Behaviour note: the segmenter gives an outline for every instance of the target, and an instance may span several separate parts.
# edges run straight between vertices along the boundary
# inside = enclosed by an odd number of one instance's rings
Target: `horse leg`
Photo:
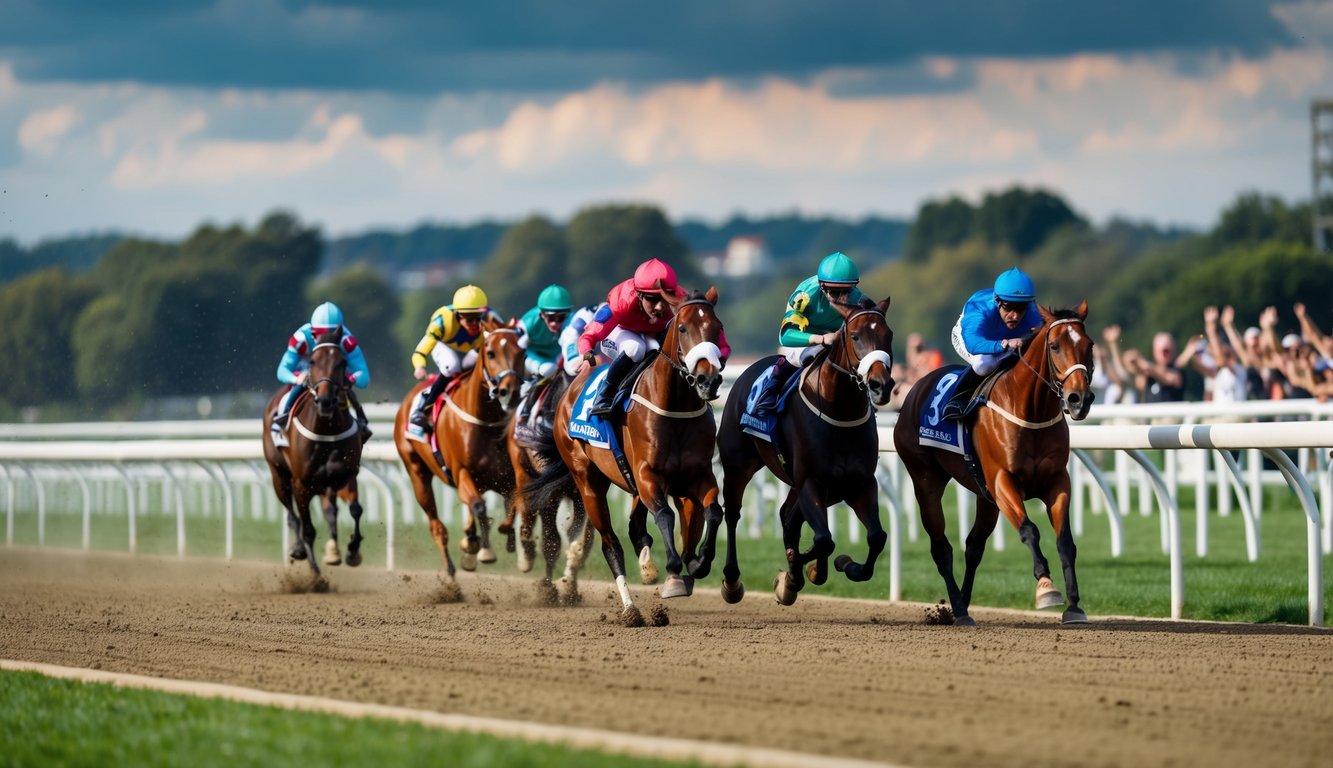
[[[722,596],[725,601],[732,604],[739,602],[744,597],[744,586],[740,579],[740,572],[736,548],[736,530],[741,514],[745,489],[761,465],[757,454],[751,446],[749,451],[738,460],[729,462],[727,454],[723,454],[723,485],[722,489],[724,517],[728,533],[726,562],[723,569]]]
[[[286,520],[291,533],[292,543],[288,553],[288,560],[289,564],[305,558],[304,546],[300,536],[299,518],[296,516],[293,501],[293,482],[290,475],[282,472],[271,465],[271,478],[275,492],[280,503],[286,511]]]
[[[533,536],[536,515],[528,508],[524,495],[524,487],[528,481],[527,476],[522,474],[520,469],[515,488],[506,501],[507,516],[518,520],[517,531],[511,528],[506,550],[516,553],[518,566],[521,572],[528,573],[533,569],[536,551]],[[549,582],[551,570],[548,566],[546,578]],[[545,509],[542,512],[543,526],[545,530]]]
[[[447,576],[451,581],[455,578],[456,570],[448,549],[449,536],[447,528],[439,518],[432,481],[433,475],[418,455],[413,454],[408,466],[409,470],[408,474],[412,484],[415,498],[428,519],[431,536],[440,552],[445,565]]]
[[[655,584],[660,576],[658,569],[652,558],[652,548],[653,540],[647,529],[646,522],[648,511],[641,498],[636,496],[628,520],[628,529],[630,542],[637,549],[640,572],[641,583],[647,585]]]
[[[330,489],[321,494],[322,511],[328,527],[329,537],[325,547],[323,561],[325,565],[339,565],[343,562],[337,540],[337,520],[338,516],[337,493],[335,489]]]
[[[1079,605],[1080,599],[1075,570],[1075,563],[1077,550],[1068,521],[1067,512],[1070,495],[1070,484],[1067,472],[1062,474],[1051,487],[1045,500],[1047,505],[1049,518],[1056,535],[1057,551],[1061,561],[1064,580],[1069,605],[1062,614],[1062,623],[1087,623],[1087,615]]]
[[[887,534],[883,528],[879,514],[877,486],[872,476],[862,488],[848,497],[848,502],[867,531],[867,558],[864,564],[854,562],[850,556],[844,554],[835,559],[834,566],[836,570],[844,573],[851,582],[865,582],[873,577],[876,560],[883,550],[887,541]]]
[[[961,590],[960,603],[965,611],[970,610],[970,606],[975,576],[984,555],[988,540],[993,532],[998,519],[998,508],[995,503],[978,496],[974,523],[965,540],[965,570]]]
[[[575,476],[589,520],[600,536],[604,556],[614,578],[619,595],[622,601],[621,621],[626,626],[644,626],[645,622],[640,611],[634,603],[627,583],[623,548],[613,529],[606,500],[606,493],[609,488],[609,481],[604,477],[584,475],[581,479],[576,472]]]
[[[359,492],[356,479],[354,477],[345,487],[340,495],[348,504],[348,509],[354,525],[353,533],[348,542],[347,551],[344,562],[350,567],[355,567],[360,565],[362,561],[360,547],[363,540],[360,524],[363,512],[363,508],[359,501]]]
[[[316,577],[321,575],[319,567],[313,552],[313,547],[316,536],[314,527],[310,515],[310,503],[315,494],[302,482],[293,482],[293,500],[297,521],[298,545],[303,546],[305,557]]]
[[[481,538],[476,534],[479,521],[488,526],[489,521],[484,519],[486,510],[485,502],[472,477],[471,473],[464,469],[457,472],[457,490],[459,499],[466,509],[466,518],[463,541],[459,543],[463,554],[459,564],[465,571],[475,571],[478,560],[478,553],[481,548]],[[489,563],[495,560],[492,552]]]
[[[955,626],[975,626],[975,622],[968,614],[968,604],[964,602],[953,571],[952,562],[953,550],[947,535],[941,497],[948,478],[924,468],[914,473],[912,463],[905,462],[909,475],[913,478],[915,495],[918,505],[922,527],[929,537],[931,555],[938,572],[944,581]]]
[[[716,555],[716,541],[724,516],[722,508],[718,502],[719,490],[711,471],[702,474],[692,494],[679,500],[683,520],[684,546],[690,576],[695,579],[705,578],[711,571],[712,563]],[[698,556],[694,557],[698,547]]]
[[[993,484],[995,488],[995,497],[1000,509],[1017,530],[1021,541],[1028,547],[1033,558],[1034,576],[1037,581],[1036,592],[1036,609],[1042,609],[1054,607],[1064,604],[1064,597],[1053,585],[1050,576],[1049,565],[1040,548],[1040,534],[1036,526],[1027,516],[1023,503],[1023,498],[1011,474],[1002,470],[997,475]]]
[[[775,598],[779,604],[791,606],[795,601],[800,590],[804,587],[805,579],[799,558],[799,546],[801,527],[804,521],[802,516],[797,514],[800,492],[797,487],[792,487],[780,510],[780,519],[783,531],[783,539],[788,568],[778,572],[774,582]]]
[[[827,505],[813,483],[805,483],[800,506],[803,517],[812,530],[813,538],[811,548],[800,554],[800,563],[811,563],[807,571],[810,581],[817,586],[826,583],[828,572],[828,558],[836,548],[828,524]]]
[[[568,542],[565,558],[565,569],[562,582],[564,588],[563,599],[566,604],[576,604],[580,599],[577,580],[577,574],[584,566],[591,547],[594,528],[588,524],[586,512],[581,498],[575,498],[572,503],[572,512],[565,535]],[[557,550],[560,544],[559,535],[555,534],[551,546],[552,550]],[[544,528],[543,543],[545,547],[546,537]],[[554,523],[551,530],[555,530]]]
[[[639,498],[651,513],[658,528],[662,533],[666,556],[665,566],[667,576],[660,591],[660,596],[665,599],[689,595],[691,588],[682,576],[684,562],[677,547],[676,526],[676,512],[670,505],[660,478],[649,475],[639,478]]]

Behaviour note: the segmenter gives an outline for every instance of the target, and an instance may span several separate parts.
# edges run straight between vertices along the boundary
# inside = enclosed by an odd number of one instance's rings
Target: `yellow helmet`
[[[456,290],[453,299],[452,306],[455,311],[481,310],[487,306],[488,302],[487,297],[482,289],[474,285],[466,285]]]

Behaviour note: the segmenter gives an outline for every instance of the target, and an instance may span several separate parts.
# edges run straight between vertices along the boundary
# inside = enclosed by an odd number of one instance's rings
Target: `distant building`
[[[404,270],[398,273],[396,280],[398,289],[404,292],[409,292],[426,288],[435,288],[450,283],[463,281],[475,274],[479,265],[473,261],[453,260],[441,260],[421,265],[417,268]]]
[[[736,236],[731,239],[725,252],[721,253],[706,254],[701,257],[702,268],[708,276],[744,277],[767,269],[772,259],[762,236]]]

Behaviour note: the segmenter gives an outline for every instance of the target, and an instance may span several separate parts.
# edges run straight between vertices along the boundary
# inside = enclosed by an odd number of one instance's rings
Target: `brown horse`
[[[885,406],[894,388],[891,350],[893,334],[885,315],[891,299],[875,304],[866,299],[863,305],[835,305],[845,320],[828,350],[798,374],[801,378],[791,402],[779,415],[777,435],[781,457],[773,444],[743,432],[739,422],[753,381],[779,359],[775,356],[757,361],[738,377],[724,410],[717,445],[724,475],[723,502],[729,532],[727,569],[733,568],[735,530],[747,484],[763,465],[791,488],[780,510],[788,567],[775,578],[775,597],[780,604],[792,605],[805,582],[802,566],[810,562],[809,579],[817,585],[826,581],[828,557],[836,547],[828,526],[827,507],[843,500],[849,504],[867,530],[868,553],[864,565],[843,554],[833,564],[852,581],[868,581],[873,575],[875,562],[888,540],[879,516],[875,471],[879,460],[878,433],[873,406]],[[810,525],[814,539],[809,551],[799,551],[802,523]]]
[[[1001,511],[1031,551],[1036,581],[1036,606],[1040,609],[1063,605],[1064,599],[1052,583],[1048,564],[1040,549],[1038,528],[1026,515],[1024,500],[1038,497],[1046,505],[1063,571],[1069,601],[1061,619],[1066,623],[1086,623],[1087,615],[1081,608],[1075,569],[1076,548],[1066,515],[1071,487],[1067,468],[1070,451],[1069,429],[1063,414],[1079,421],[1085,417],[1094,396],[1088,391],[1093,367],[1093,342],[1084,325],[1088,309],[1086,300],[1073,310],[1039,307],[1044,324],[1026,339],[1018,363],[997,377],[984,408],[978,411],[971,433],[985,488],[981,488],[962,455],[919,443],[918,424],[924,404],[936,393],[936,384],[945,375],[958,375],[959,365],[937,369],[916,383],[907,396],[894,431],[894,444],[913,482],[923,526],[930,538],[932,558],[945,582],[955,625],[975,626],[968,613],[975,574]],[[954,578],[951,545],[946,534],[941,496],[950,478],[977,494],[976,520],[966,540],[964,577],[961,590]]]
[[[360,529],[361,507],[356,491],[362,445],[357,419],[349,407],[350,384],[347,378],[347,360],[341,344],[343,330],[340,326],[318,338],[311,353],[309,371],[304,380],[305,390],[292,406],[289,422],[289,446],[281,448],[275,446],[270,436],[270,426],[280,401],[290,388],[284,386],[270,399],[263,420],[263,452],[270,471],[275,493],[285,509],[294,540],[289,555],[291,561],[305,559],[318,577],[320,571],[313,552],[315,533],[309,510],[311,498],[321,495],[330,538],[325,547],[324,562],[333,566],[342,562],[337,543],[337,498],[342,497],[348,504],[355,528],[349,543],[346,561],[349,566],[359,565],[361,558],[359,548],[363,538]]]
[[[537,554],[532,532],[538,519],[542,525],[542,551],[545,563],[544,577],[538,583],[539,596],[544,602],[574,604],[580,600],[576,575],[585,563],[593,529],[586,525],[586,515],[581,498],[575,493],[568,494],[573,510],[564,537],[569,543],[566,553],[566,566],[562,580],[563,596],[554,586],[552,578],[562,543],[562,536],[558,526],[559,498],[550,498],[540,507],[528,507],[527,486],[536,480],[552,461],[559,462],[560,458],[542,447],[553,445],[553,424],[556,408],[572,379],[562,369],[551,376],[535,383],[529,395],[528,418],[521,422],[518,417],[524,409],[516,409],[514,421],[507,432],[507,449],[514,471],[515,487],[511,508],[518,521],[518,561],[521,572],[530,572]]]
[[[461,564],[465,570],[474,570],[477,562],[490,563],[497,559],[489,543],[489,520],[483,493],[491,489],[506,497],[506,507],[514,486],[513,470],[505,448],[505,429],[509,423],[509,413],[519,401],[525,352],[519,345],[519,334],[514,328],[492,322],[483,326],[483,340],[474,369],[461,374],[457,388],[445,394],[433,427],[443,463],[437,460],[431,445],[406,437],[408,418],[419,393],[429,382],[419,382],[403,399],[395,419],[394,442],[413,486],[416,499],[428,518],[431,535],[441,553],[450,579],[455,576],[455,567],[448,550],[448,532],[438,515],[432,480],[433,475],[457,489],[458,497],[468,510]]]
[[[627,587],[623,547],[612,526],[606,495],[612,482],[636,497],[645,510],[631,514],[631,539],[646,552],[651,543],[642,520],[651,512],[665,540],[667,577],[660,594],[665,598],[690,595],[694,580],[706,576],[711,567],[723,511],[717,503],[718,487],[711,467],[716,426],[709,403],[716,398],[721,382],[720,343],[723,327],[715,312],[716,288],[705,293],[694,292],[676,307],[660,349],[633,386],[633,408],[615,418],[624,422],[612,427],[620,437],[633,485],[625,479],[611,451],[574,438],[570,433],[570,417],[590,372],[581,372],[561,401],[554,420],[553,449],[564,462],[550,462],[543,474],[528,486],[527,504],[542,506],[555,491],[568,492],[570,483],[582,499],[590,523],[600,535],[603,553],[615,578],[622,604],[622,622],[633,627],[645,623]],[[682,549],[676,547],[675,517],[667,498],[674,498],[681,520]],[[738,583],[723,585],[724,592],[741,588]]]

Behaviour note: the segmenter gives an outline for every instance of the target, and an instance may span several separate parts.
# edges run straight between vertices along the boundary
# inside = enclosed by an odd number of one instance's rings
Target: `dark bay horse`
[[[342,562],[337,543],[337,498],[342,497],[348,504],[355,528],[348,545],[346,564],[354,567],[361,562],[360,545],[363,539],[360,529],[362,510],[357,493],[357,482],[362,446],[358,422],[349,405],[351,383],[347,380],[347,360],[341,344],[343,328],[339,326],[318,338],[310,356],[310,367],[303,384],[305,390],[292,406],[289,422],[289,446],[277,448],[270,437],[270,426],[280,401],[289,389],[283,386],[269,401],[263,420],[263,449],[277,497],[285,508],[294,540],[289,556],[290,560],[307,559],[315,574],[320,575],[313,551],[315,533],[309,511],[310,499],[321,495],[330,538],[325,547],[324,563],[334,565]]]
[[[930,538],[932,558],[945,582],[956,626],[975,626],[969,611],[974,578],[1000,511],[1015,528],[1033,557],[1037,609],[1061,606],[1065,600],[1052,583],[1048,564],[1040,549],[1038,529],[1025,513],[1024,500],[1038,498],[1045,504],[1055,536],[1069,602],[1061,620],[1066,623],[1086,623],[1087,615],[1081,608],[1075,569],[1076,548],[1067,517],[1071,485],[1067,469],[1070,452],[1069,430],[1064,414],[1078,421],[1086,417],[1093,398],[1089,390],[1093,366],[1093,342],[1084,325],[1088,309],[1086,300],[1074,310],[1039,307],[1044,323],[1026,340],[1018,363],[997,377],[985,406],[977,412],[972,430],[974,448],[986,486],[983,493],[961,454],[920,444],[918,425],[922,410],[942,377],[957,374],[961,366],[947,366],[930,373],[915,384],[904,401],[894,433],[895,446],[912,480],[923,526]],[[951,545],[946,533],[941,497],[950,478],[977,494],[976,519],[966,540],[964,577],[961,590],[954,577]]]
[[[593,529],[586,525],[586,515],[581,497],[576,493],[566,494],[572,503],[573,511],[563,538],[558,526],[559,496],[544,499],[540,507],[529,507],[526,489],[554,462],[562,460],[548,448],[553,446],[553,424],[557,405],[573,378],[560,369],[550,377],[536,382],[529,396],[528,417],[520,422],[523,409],[516,410],[514,420],[507,432],[507,449],[514,470],[515,488],[511,508],[518,523],[518,561],[521,572],[530,572],[537,554],[532,532],[540,519],[542,527],[542,552],[545,563],[544,577],[538,583],[539,595],[544,602],[573,604],[579,601],[577,575],[585,563]],[[564,538],[569,542],[566,552],[566,565],[562,580],[563,596],[551,581]]]
[[[715,312],[716,288],[694,293],[677,305],[660,349],[634,385],[631,411],[614,416],[634,485],[628,485],[610,450],[593,446],[570,435],[570,414],[590,373],[579,374],[557,407],[552,446],[564,462],[551,462],[541,476],[528,486],[528,503],[541,505],[553,491],[571,483],[581,497],[589,522],[600,536],[603,553],[615,579],[622,603],[621,622],[638,627],[645,622],[627,587],[623,546],[613,527],[605,495],[613,483],[637,497],[636,512],[631,514],[631,540],[642,551],[651,545],[643,522],[649,512],[662,532],[667,553],[665,568],[668,575],[660,593],[663,599],[691,594],[694,580],[710,572],[722,515],[712,463],[716,426],[709,403],[717,397],[721,381],[720,343],[723,327]],[[674,513],[667,500],[673,498],[680,515],[682,546],[677,550]],[[724,580],[723,591],[742,589],[739,581]]]
[[[455,567],[448,550],[448,531],[438,516],[432,476],[456,488],[460,502],[467,507],[461,564],[465,570],[474,570],[477,562],[490,563],[497,559],[489,543],[489,522],[483,492],[498,491],[508,502],[514,487],[513,469],[505,448],[505,432],[512,410],[518,402],[523,376],[525,352],[519,345],[518,332],[512,327],[492,322],[483,327],[483,342],[474,368],[460,375],[460,383],[450,392],[446,392],[433,427],[443,463],[437,460],[431,445],[407,438],[406,427],[415,399],[430,381],[419,382],[404,398],[396,416],[393,433],[395,446],[411,480],[416,500],[428,518],[431,535],[441,553],[449,578],[455,577]]]
[[[791,488],[780,510],[788,567],[775,578],[775,597],[780,604],[791,605],[806,582],[801,566],[810,563],[808,578],[817,585],[826,581],[828,557],[836,547],[828,527],[827,508],[841,501],[848,503],[867,530],[868,554],[863,565],[842,554],[834,565],[852,581],[868,581],[873,575],[875,562],[888,540],[880,520],[875,472],[879,459],[878,434],[873,406],[886,405],[893,390],[891,345],[894,336],[885,316],[890,298],[876,304],[867,299],[863,305],[835,305],[845,320],[828,350],[798,373],[802,381],[779,417],[777,430],[781,459],[772,444],[743,432],[739,423],[752,383],[779,358],[774,355],[754,363],[737,378],[724,410],[718,437],[718,449],[723,471],[723,503],[728,526],[729,564],[744,493],[754,474],[764,465]],[[809,551],[799,551],[802,523],[810,525],[814,539]]]

